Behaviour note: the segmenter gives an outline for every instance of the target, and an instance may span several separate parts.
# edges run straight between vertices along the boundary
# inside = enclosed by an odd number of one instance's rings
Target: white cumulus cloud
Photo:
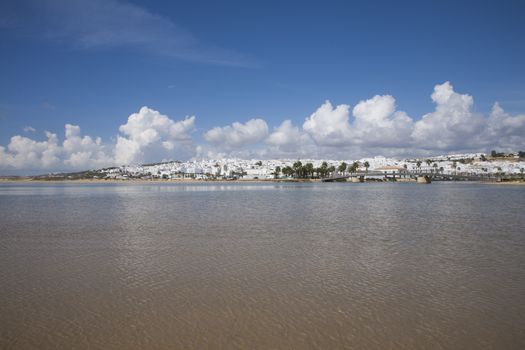
[[[355,120],[352,126],[352,131],[354,143],[366,145],[372,147],[403,147],[410,144],[413,125],[413,121],[404,111],[396,111],[395,99],[389,95],[381,96],[377,95],[372,98],[365,101],[361,101],[354,107],[353,112]]]
[[[12,137],[7,147],[7,151],[4,147],[0,147],[0,165],[10,168],[22,169],[45,168],[55,165],[59,162],[58,156],[60,152],[57,135],[46,131],[47,140],[41,141],[36,141],[29,138],[18,135]]]
[[[0,146],[0,170],[81,170],[115,165],[132,164],[172,159],[187,159],[194,156],[214,158],[227,157],[254,158],[327,158],[354,159],[381,154],[388,156],[425,156],[463,151],[488,152],[493,149],[509,151],[525,150],[525,114],[512,115],[504,111],[500,104],[495,103],[487,116],[474,112],[474,99],[470,95],[456,92],[449,81],[435,86],[431,98],[436,108],[418,119],[413,119],[405,112],[397,109],[396,101],[392,95],[378,95],[366,100],[359,101],[351,111],[348,104],[333,105],[327,100],[298,126],[290,120],[285,120],[270,130],[267,122],[260,118],[251,119],[244,123],[235,122],[230,125],[215,127],[203,133],[204,144],[196,144],[192,137],[196,119],[193,115],[180,120],[175,120],[151,108],[143,107],[136,113],[131,114],[119,128],[114,141],[105,144],[100,138],[82,135],[79,125],[66,124],[63,141],[54,133],[46,132],[45,138],[39,139],[18,135],[12,136],[7,146]],[[35,132],[32,128],[26,127],[25,132]]]
[[[266,141],[268,144],[277,146],[294,145],[299,144],[302,140],[304,133],[297,127],[293,125],[291,120],[284,120],[279,127],[275,128]]]
[[[265,141],[268,146],[266,153],[274,158],[279,157],[283,157],[287,158],[291,157],[312,155],[316,151],[316,147],[311,137],[303,130],[296,126],[294,126],[291,120],[285,120],[277,127],[274,130]]]
[[[494,103],[491,113],[487,121],[487,126],[482,138],[482,139],[487,141],[487,146],[494,148],[501,148],[509,151],[518,149],[521,150],[525,149],[525,114],[521,114],[516,116],[512,116],[504,111],[502,107],[498,103]]]
[[[448,82],[435,86],[434,91],[431,96],[432,100],[436,103],[436,110],[423,116],[420,120],[415,123],[414,130],[412,136],[416,145],[424,149],[445,151],[454,150],[475,149],[479,147],[480,141],[479,135],[483,132],[486,121],[482,116],[473,112],[472,107],[474,102],[472,96],[465,94],[460,94],[454,91],[453,86]]]
[[[245,123],[235,122],[230,125],[222,127],[215,127],[205,133],[204,138],[209,142],[219,148],[229,150],[242,147],[248,145],[256,144],[264,140],[268,135],[268,124],[262,119],[258,118],[256,119],[251,119]]]
[[[173,151],[176,144],[187,144],[191,142],[191,137],[189,133],[193,130],[195,121],[195,116],[186,117],[183,121],[175,121],[157,111],[144,106],[138,112],[130,115],[126,124],[120,125],[119,130],[124,136],[118,136],[115,148],[115,160],[117,164],[130,164],[145,161],[145,157],[159,151]]]
[[[79,126],[69,124],[65,124],[65,139],[62,145],[63,160],[65,165],[74,169],[91,168],[102,167],[113,162],[111,156],[107,154],[106,147],[103,145],[100,137],[94,139],[89,136],[82,136],[81,131]]]
[[[307,118],[303,124],[303,128],[313,139],[319,146],[340,146],[350,143],[351,131],[349,120],[349,111],[350,105],[342,104],[334,108],[329,100],[324,102],[311,116]]]
[[[195,117],[191,116],[179,121],[175,121],[148,107],[142,107],[138,113],[131,114],[125,124],[121,125],[115,143],[103,143],[100,137],[95,138],[82,134],[79,126],[70,124],[65,125],[64,139],[61,143],[57,135],[46,131],[46,140],[38,140],[18,135],[12,137],[7,147],[0,146],[0,169],[47,170],[82,170],[116,165],[140,163],[144,161],[183,158],[193,155],[194,150],[190,133],[194,127]]]
[[[292,120],[286,120],[272,130],[264,140],[264,149],[259,146],[266,134],[267,124],[260,118],[257,123],[252,121],[245,124],[234,123],[230,126],[214,128],[205,134],[205,139],[217,147],[222,154],[228,156],[257,156],[269,158],[284,157],[290,158],[299,157],[332,157],[355,158],[380,154],[391,156],[426,156],[451,152],[474,151],[487,151],[495,148],[515,151],[525,148],[525,115],[510,116],[496,103],[488,117],[473,111],[474,101],[473,96],[456,92],[450,82],[435,85],[431,98],[436,105],[435,110],[417,119],[413,119],[405,112],[397,109],[395,97],[388,95],[378,95],[366,100],[359,101],[351,111],[349,104],[341,104],[334,107],[330,101],[326,101],[304,121],[302,127],[294,126]],[[262,131],[256,134],[254,130]]]
[[[66,124],[64,141],[60,144],[57,135],[50,132],[46,132],[46,140],[38,141],[18,135],[12,137],[6,149],[0,146],[0,167],[4,168],[32,170],[57,168],[76,169],[82,169],[99,167],[114,163],[113,161],[99,138],[94,140],[88,136],[82,136],[79,127],[74,125]]]

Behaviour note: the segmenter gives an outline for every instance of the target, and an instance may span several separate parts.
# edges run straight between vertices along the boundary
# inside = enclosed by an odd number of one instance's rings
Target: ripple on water
[[[58,185],[0,185],[0,344],[6,348],[124,348],[128,349],[213,348],[376,348],[479,348],[525,348],[525,284],[524,189],[467,184],[434,184],[427,186],[384,184],[351,184],[105,185]]]

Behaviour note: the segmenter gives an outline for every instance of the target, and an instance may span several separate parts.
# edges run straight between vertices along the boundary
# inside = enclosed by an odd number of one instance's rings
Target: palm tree
[[[301,161],[297,161],[293,164],[293,168],[295,175],[296,173],[296,177],[300,177],[301,173],[302,163]]]
[[[433,161],[429,159],[427,159],[426,162],[429,167],[430,165],[430,163],[431,165]]]
[[[347,163],[343,162],[339,165],[338,170],[339,172],[344,175],[345,170],[346,172],[347,167]]]
[[[369,162],[367,161],[365,161],[364,164],[365,170],[366,168],[366,173],[368,173],[368,169],[370,166]]]
[[[331,165],[333,166],[330,166],[327,170],[328,172],[332,174],[334,173],[336,169],[335,166]]]
[[[319,167],[321,177],[326,177],[326,173],[327,173],[328,166],[327,162],[323,162],[320,168]]]
[[[353,163],[351,167],[351,172],[353,173],[357,172],[357,171],[359,167],[359,163],[356,161],[354,162]]]
[[[283,176],[284,175],[288,177],[292,175],[294,171],[291,166],[286,166],[286,167],[282,169]]]
[[[281,168],[280,166],[276,166],[276,167],[274,171],[274,178],[278,178],[280,173],[281,173]]]
[[[433,164],[434,172],[438,173],[437,172],[438,164],[436,163]]]
[[[421,172],[421,168],[420,170],[422,162],[419,160],[416,162],[416,165],[419,170],[419,172]]]
[[[307,163],[304,167],[305,174],[308,176],[309,174],[312,178],[313,177],[314,169],[314,167],[312,163]]]

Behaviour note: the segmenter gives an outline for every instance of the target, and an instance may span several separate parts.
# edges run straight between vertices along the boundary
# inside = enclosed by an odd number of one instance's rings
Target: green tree
[[[347,168],[347,163],[345,162],[343,162],[339,165],[338,170],[343,175]]]
[[[352,165],[349,170],[352,173],[358,172],[357,171],[359,167],[359,162],[356,161],[352,163]]]
[[[296,177],[299,178],[301,176],[302,162],[300,161],[296,161],[293,165],[293,169]]]
[[[281,173],[281,168],[280,166],[276,166],[274,172],[274,178],[278,178],[280,173]]]
[[[333,175],[336,169],[335,166],[331,165],[333,166],[330,166],[327,170],[329,173]]]
[[[421,165],[422,163],[419,159],[416,163],[417,169],[418,167],[419,172],[421,172]]]
[[[323,162],[320,168],[319,169],[321,178],[322,177],[326,177],[328,166],[327,162]]]
[[[369,170],[370,165],[368,161],[365,161],[364,164],[365,170],[366,168],[366,173],[368,173],[368,168]]]
[[[289,166],[286,166],[286,167],[282,169],[283,176],[284,175],[288,177],[292,176],[294,172],[293,168]]]
[[[312,163],[307,163],[304,167],[305,172],[307,176],[313,177],[314,171],[314,167]]]

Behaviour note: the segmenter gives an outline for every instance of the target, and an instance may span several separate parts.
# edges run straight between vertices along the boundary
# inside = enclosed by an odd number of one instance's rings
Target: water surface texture
[[[452,183],[424,185],[407,184],[4,184],[0,185],[0,349],[282,349],[525,349],[525,187]]]

